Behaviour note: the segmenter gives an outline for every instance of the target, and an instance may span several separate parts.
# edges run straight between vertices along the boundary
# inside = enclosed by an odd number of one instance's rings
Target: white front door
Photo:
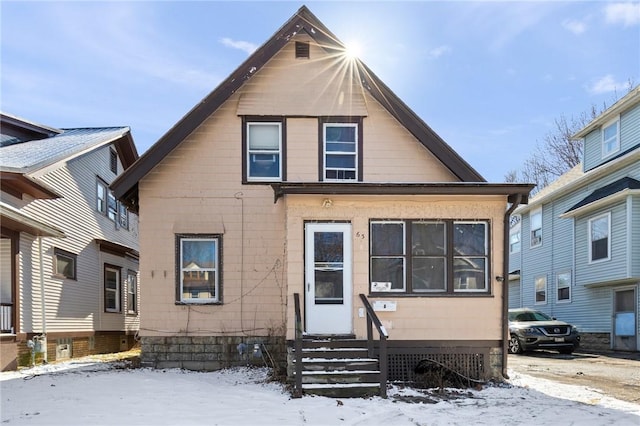
[[[305,308],[306,332],[310,334],[352,334],[352,280],[351,223],[306,223],[305,228]]]

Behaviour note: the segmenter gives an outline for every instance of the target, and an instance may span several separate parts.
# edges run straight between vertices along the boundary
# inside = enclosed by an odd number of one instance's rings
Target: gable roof
[[[189,112],[138,159],[134,165],[118,177],[110,186],[116,197],[133,207],[137,207],[137,194],[138,182],[145,176],[204,121],[211,115],[232,95],[239,89],[254,75],[297,34],[303,31],[326,50],[338,52],[345,50],[344,44],[335,37],[306,7],[302,6],[281,28],[246,60],[225,80]],[[356,68],[362,87],[411,133],[462,182],[485,182],[484,178],[463,159],[402,101],[360,60],[355,60]]]
[[[0,111],[0,170],[2,189],[19,197],[25,193],[37,198],[56,198],[60,195],[52,188],[31,175],[57,162],[71,159],[105,145],[113,143],[125,169],[137,160],[138,154],[128,127],[81,128],[73,129],[59,129],[35,123]]]
[[[129,127],[109,127],[107,128],[94,128],[60,129],[60,133],[43,139],[14,141],[10,144],[0,147],[1,160],[0,165],[0,170],[25,173],[32,173],[49,165],[67,159],[109,143],[116,142],[122,138],[131,139]],[[124,166],[129,158],[130,165],[132,157],[136,155],[135,148],[127,150],[126,154],[121,157]]]
[[[616,116],[632,107],[640,102],[640,85],[638,85],[627,94],[585,126],[571,137],[571,139],[578,139],[586,137],[591,132],[597,128],[605,124]]]

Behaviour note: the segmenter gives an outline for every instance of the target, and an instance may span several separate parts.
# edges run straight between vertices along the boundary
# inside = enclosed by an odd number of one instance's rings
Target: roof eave
[[[571,137],[572,140],[584,138],[590,133],[610,120],[617,115],[638,103],[640,103],[640,85],[629,91],[630,92],[601,114],[572,136]]]
[[[518,197],[521,203],[527,203],[528,195],[533,188],[533,184],[510,183],[498,184],[479,182],[409,183],[345,183],[287,182],[285,183],[275,183],[271,184],[274,194],[274,202],[285,195],[373,195],[377,196],[386,195],[494,195],[507,196],[507,202],[514,203]]]

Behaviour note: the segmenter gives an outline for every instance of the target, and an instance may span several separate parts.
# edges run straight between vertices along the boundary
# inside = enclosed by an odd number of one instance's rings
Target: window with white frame
[[[542,243],[542,207],[540,207],[531,211],[530,216],[530,246],[533,247],[540,246]]]
[[[521,248],[521,221],[519,216],[514,216],[511,220],[510,234],[509,239],[509,247],[510,253],[515,253],[520,252]]]
[[[117,221],[118,211],[118,204],[117,200],[114,195],[112,191],[108,191],[107,200],[107,217],[111,220],[115,222]]]
[[[64,250],[58,248],[54,248],[54,275],[58,277],[70,279],[75,280],[77,279],[77,255]]]
[[[557,290],[557,302],[560,303],[566,302],[570,302],[571,298],[571,271],[566,271],[557,274],[556,278]]]
[[[590,219],[588,223],[589,251],[589,261],[592,262],[601,261],[610,259],[610,254],[611,246],[610,235],[611,231],[610,227],[611,223],[611,217],[610,213],[607,213]]]
[[[603,126],[602,131],[602,154],[603,158],[608,156],[620,150],[619,129],[619,117],[614,120],[610,122]]]
[[[105,311],[108,312],[120,312],[121,308],[120,283],[121,268],[114,266],[105,264],[104,271],[104,289]]]
[[[323,123],[324,181],[350,181],[358,179],[358,123]]]
[[[398,292],[425,295],[437,293],[489,292],[489,255],[488,251],[489,231],[488,222],[480,221],[469,222],[446,220],[377,220],[370,223],[370,268],[371,292]]]
[[[250,121],[246,123],[246,175],[248,181],[278,181],[282,180],[282,122],[252,122]]]
[[[178,234],[177,239],[177,268],[178,274],[176,286],[176,301],[182,303],[221,303],[220,267],[221,259],[221,235],[183,234]]]
[[[535,304],[547,304],[547,279],[546,275],[536,276],[534,280],[535,282]]]
[[[96,210],[102,214],[106,214],[107,204],[107,192],[108,194],[107,185],[102,180],[98,179],[96,186]]]
[[[127,273],[127,313],[137,313],[137,272],[129,270]]]

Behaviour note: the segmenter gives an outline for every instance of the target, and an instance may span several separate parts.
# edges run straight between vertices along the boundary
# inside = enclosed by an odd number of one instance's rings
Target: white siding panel
[[[129,230],[117,228],[115,223],[96,211],[96,183],[98,176],[108,184],[117,176],[109,168],[109,158],[111,147],[107,146],[61,164],[39,177],[42,181],[55,188],[62,197],[54,200],[34,200],[23,208],[24,212],[41,221],[55,225],[65,233],[66,238],[42,238],[44,280],[46,292],[45,301],[47,316],[47,331],[91,331],[100,329],[99,316],[103,291],[101,253],[94,239],[103,239],[119,243],[137,250],[138,221],[135,215],[129,214]],[[22,331],[41,331],[41,308],[38,241],[23,233],[21,237],[21,265]],[[64,279],[53,276],[54,248],[59,248],[77,255],[77,280]],[[105,330],[127,330],[125,315],[121,313],[119,321],[110,322]],[[114,256],[119,260],[112,263],[134,268],[125,258]],[[122,171],[122,166],[119,162],[117,170]],[[130,324],[135,325],[137,320],[133,319]]]

